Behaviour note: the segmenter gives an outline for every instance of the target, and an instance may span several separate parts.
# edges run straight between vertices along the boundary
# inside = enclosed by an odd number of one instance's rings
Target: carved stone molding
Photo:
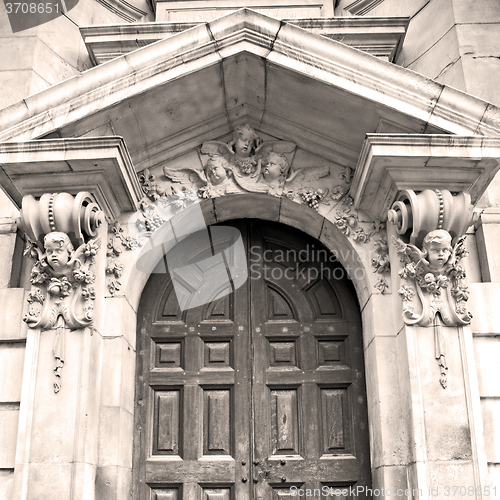
[[[114,220],[124,212],[137,210],[142,191],[129,152],[122,137],[94,137],[87,138],[52,139],[0,144],[0,182],[6,193],[16,206],[20,208],[24,196],[31,195],[37,198],[54,190],[74,195],[83,191],[91,194],[109,221]]]
[[[403,302],[403,320],[407,325],[433,326],[435,341],[435,357],[440,368],[440,383],[444,389],[447,385],[447,364],[441,325],[456,326],[469,324],[473,316],[466,306],[469,295],[468,287],[464,285],[465,272],[460,262],[467,254],[464,244],[466,230],[473,222],[475,218],[470,195],[462,192],[452,195],[448,190],[423,190],[418,194],[411,190],[402,191],[388,213],[388,220],[395,225],[398,232],[408,243],[399,238],[392,237],[403,267],[399,274],[401,282],[398,292]]]
[[[411,190],[417,192],[437,189],[454,193],[466,193],[474,206],[500,167],[500,139],[472,136],[401,134],[367,134],[358,162],[350,191],[354,201],[354,207],[369,215],[371,219],[385,220],[388,212],[400,191]]]
[[[24,197],[20,216],[21,220],[20,226],[27,236],[28,245],[25,253],[35,260],[31,273],[31,289],[28,295],[29,308],[24,320],[30,328],[55,331],[55,340],[53,352],[56,361],[54,389],[57,393],[61,386],[61,370],[64,364],[64,329],[79,329],[92,325],[95,296],[94,282],[96,278],[94,271],[95,257],[101,246],[100,240],[97,236],[97,229],[103,220],[103,214],[90,193],[82,192],[74,197],[67,193],[44,194],[38,201],[31,195]]]

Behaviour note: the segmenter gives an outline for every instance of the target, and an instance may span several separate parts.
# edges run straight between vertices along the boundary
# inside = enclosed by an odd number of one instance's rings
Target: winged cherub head
[[[211,184],[215,186],[220,184],[227,180],[232,170],[230,165],[228,161],[224,157],[220,155],[216,155],[209,158],[205,167],[206,171],[206,175]]]
[[[263,171],[263,177],[266,182],[275,182],[284,176],[287,170],[288,166],[288,162],[285,156],[275,152],[271,151],[268,155],[266,159],[265,164]]]
[[[253,128],[247,124],[242,125],[238,125],[233,132],[233,139],[230,146],[238,157],[247,158],[255,154],[256,149],[260,143],[260,139]]]
[[[423,241],[423,248],[425,256],[429,264],[429,268],[432,270],[441,270],[445,266],[449,259],[452,252],[451,244],[452,240],[451,235],[446,231],[442,229],[438,229],[429,232],[425,237]]]

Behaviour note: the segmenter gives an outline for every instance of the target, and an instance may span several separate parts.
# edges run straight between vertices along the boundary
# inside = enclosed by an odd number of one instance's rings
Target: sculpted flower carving
[[[415,295],[415,293],[413,287],[406,285],[402,285],[398,291],[398,293],[401,297],[403,301],[410,301]]]
[[[100,242],[99,242],[92,240],[92,241],[86,244],[85,245],[83,249],[83,254],[85,258],[92,259],[96,256],[98,251],[100,247]]]
[[[95,300],[96,296],[95,288],[93,286],[89,286],[89,287],[83,289],[82,292],[82,296],[87,300]]]
[[[68,280],[66,276],[62,276],[64,277],[58,278],[53,277],[50,281],[47,286],[47,290],[50,295],[57,295],[61,297],[67,297],[72,289],[72,284]]]
[[[457,285],[451,289],[451,293],[454,298],[455,298],[457,302],[461,302],[466,301],[469,299],[469,293],[470,293],[467,286],[461,285]]]
[[[334,223],[337,228],[341,230],[344,235],[348,236],[351,232],[351,230],[357,227],[358,221],[357,215],[350,213],[350,209],[347,209],[343,211],[337,211]]]
[[[389,287],[388,283],[387,282],[384,278],[381,277],[374,286],[376,288],[382,293],[380,294],[385,294],[385,293]]]
[[[404,268],[399,274],[403,279],[414,278],[416,275],[416,270],[415,265],[412,261],[411,263],[406,264]]]
[[[41,271],[39,267],[37,266],[32,269],[31,274],[30,282],[33,284],[40,284],[44,283],[50,279],[49,275],[45,272]]]
[[[86,269],[75,269],[73,272],[73,276],[76,281],[89,284],[94,282],[95,280],[95,276],[90,270]]]
[[[45,299],[44,295],[40,289],[36,288],[34,289],[33,289],[28,293],[27,300],[30,303],[37,302],[41,304],[43,304]]]
[[[358,228],[355,232],[353,236],[354,240],[360,243],[364,243],[370,240],[370,234],[365,233],[364,229],[362,228]]]
[[[330,197],[335,201],[338,201],[344,196],[346,192],[345,188],[341,185],[337,185],[332,188]]]

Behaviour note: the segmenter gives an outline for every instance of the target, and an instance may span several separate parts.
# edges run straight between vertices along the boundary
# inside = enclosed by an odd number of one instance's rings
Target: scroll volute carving
[[[403,320],[408,325],[433,326],[435,334],[435,357],[441,369],[440,382],[444,389],[447,384],[447,369],[441,325],[458,326],[470,323],[472,316],[466,305],[469,295],[468,287],[464,285],[465,272],[460,262],[467,254],[464,244],[466,230],[475,220],[469,194],[465,193],[452,194],[444,190],[425,190],[418,194],[412,191],[403,191],[388,213],[388,220],[396,225],[397,231],[407,242],[402,239],[393,237],[393,241],[404,269],[399,272],[401,284],[398,292],[403,302]]]
[[[64,329],[80,329],[92,324],[95,295],[94,283],[96,278],[93,269],[95,257],[101,245],[100,239],[96,238],[97,230],[104,216],[90,193],[82,192],[74,197],[68,193],[44,194],[38,201],[31,195],[23,197],[21,216],[21,226],[28,238],[27,253],[36,261],[31,272],[31,289],[28,295],[29,308],[24,320],[30,328],[39,328],[43,330],[55,329],[56,333],[53,351],[56,359],[54,390],[58,392],[60,388],[60,371],[64,363]]]
[[[28,297],[30,307],[25,320],[31,328],[52,329],[61,318],[65,326],[73,329],[88,326],[92,321],[93,300],[95,296],[93,285],[95,277],[91,269],[97,251],[100,247],[100,241],[96,238],[97,228],[102,221],[102,213],[89,193],[80,193],[75,197],[67,193],[45,194],[38,201],[31,195],[24,197],[21,212],[21,227],[25,232],[29,240],[28,252],[36,261],[31,273],[32,288]]]

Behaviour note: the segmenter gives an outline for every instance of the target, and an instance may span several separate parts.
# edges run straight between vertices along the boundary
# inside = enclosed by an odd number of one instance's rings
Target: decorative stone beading
[[[103,214],[90,193],[82,192],[74,197],[67,193],[44,194],[38,201],[31,195],[25,196],[22,203],[20,226],[27,236],[28,245],[25,253],[35,260],[30,279],[32,287],[28,295],[29,308],[24,320],[30,328],[38,328],[42,330],[56,330],[53,352],[56,361],[54,389],[57,393],[61,387],[61,371],[64,364],[64,329],[79,329],[92,325],[95,296],[93,265],[101,244],[100,240],[97,236],[97,229],[103,220]]]
[[[468,288],[464,284],[465,272],[460,262],[467,254],[464,244],[466,230],[473,222],[475,217],[468,193],[460,193],[453,195],[447,190],[425,190],[418,194],[409,190],[402,192],[388,214],[389,221],[396,225],[397,233],[409,238],[410,244],[401,239],[392,237],[403,267],[399,273],[401,284],[398,292],[403,302],[403,321],[409,325],[429,326],[433,324],[435,335],[435,356],[441,371],[440,383],[444,389],[447,385],[447,366],[441,329],[441,325],[456,326],[469,324],[473,316],[466,306],[469,295]]]

